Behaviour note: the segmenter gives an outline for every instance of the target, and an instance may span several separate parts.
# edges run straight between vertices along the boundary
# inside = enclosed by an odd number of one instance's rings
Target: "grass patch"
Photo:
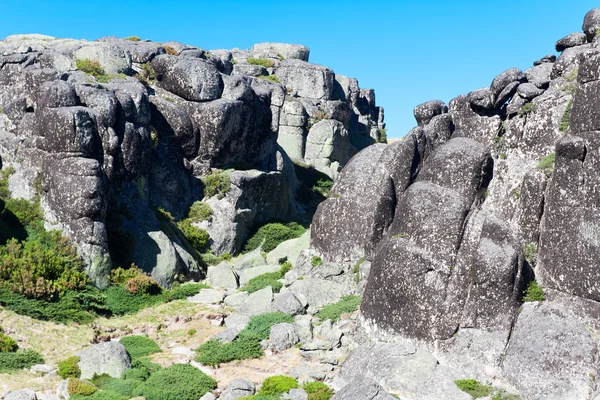
[[[567,105],[567,107],[561,119],[559,126],[559,130],[564,133],[568,131],[570,119],[571,112],[573,104],[573,100],[571,99]]]
[[[396,235],[392,236],[392,239],[407,239],[409,238],[409,234],[405,232],[403,232]]]
[[[42,364],[44,361],[41,355],[34,351],[28,349],[28,350],[13,352],[0,352],[0,373],[8,372],[22,369],[31,367],[36,364]]]
[[[243,287],[239,289],[246,292],[253,293],[266,287],[270,285],[275,293],[279,293],[283,285],[279,280],[284,278],[286,273],[291,269],[291,263],[285,262],[279,271],[271,273],[266,273],[251,279],[250,278],[249,282]]]
[[[166,54],[176,56],[180,55],[179,54],[177,50],[171,46],[166,45],[168,46],[163,46],[163,47],[165,50]]]
[[[269,59],[263,58],[249,58],[246,60],[248,64],[262,66],[266,68],[271,68],[275,65],[275,61]]]
[[[311,259],[311,263],[312,267],[315,267],[323,265],[323,261],[321,257],[319,256],[313,256]]]
[[[143,336],[134,336],[130,336],[124,337],[119,341],[125,348],[129,354],[132,359],[150,355],[156,353],[161,352],[161,348],[154,341],[147,337]]]
[[[124,38],[124,40],[133,41],[133,42],[137,42],[141,41],[141,38],[138,36],[132,36]]]
[[[188,213],[188,217],[192,223],[193,222],[198,223],[204,221],[211,221],[212,219],[213,211],[208,203],[197,201],[192,204]]]
[[[466,379],[462,380],[458,380],[454,381],[457,387],[462,391],[470,395],[475,399],[488,396],[493,393],[493,387],[484,385],[473,379]]]
[[[214,171],[210,174],[201,179],[204,185],[204,195],[207,199],[216,195],[218,199],[222,199],[231,188],[231,183],[230,178],[231,170],[224,171]]]
[[[528,103],[524,105],[519,109],[518,114],[519,116],[526,115],[533,113],[535,113],[537,110],[537,106],[533,103]]]
[[[526,289],[524,294],[523,301],[526,302],[545,301],[545,294],[543,288],[534,280],[529,282]]]
[[[113,79],[125,78],[127,76],[123,74],[106,74],[104,70],[98,61],[87,59],[76,59],[76,68],[79,70],[92,76],[100,83],[106,83]]]
[[[288,240],[300,237],[307,230],[303,226],[295,222],[277,223],[268,223],[260,227],[257,231],[253,233],[247,241],[244,248],[244,252],[248,252],[262,246],[262,250],[267,253],[273,250],[281,243]]]
[[[525,259],[529,264],[530,266],[534,266],[536,264],[537,258],[537,245],[534,243],[530,243],[528,244],[523,246],[523,251]]]
[[[543,171],[547,173],[547,174],[551,174],[553,172],[555,160],[555,153],[553,152],[544,157],[538,164],[536,167],[537,170]]]
[[[256,78],[258,78],[266,80],[277,83],[281,83],[276,75],[261,75]]]
[[[257,395],[281,395],[287,392],[292,389],[295,389],[299,387],[297,380],[291,377],[282,375],[267,377],[263,382],[260,390]]]
[[[328,400],[334,395],[334,391],[325,384],[321,382],[315,381],[317,382],[308,382],[303,385],[303,389],[308,395],[308,400]]]
[[[360,257],[354,265],[352,269],[352,273],[356,274],[355,275],[354,279],[356,283],[359,283],[360,279],[360,267],[365,260],[365,257]]]
[[[322,310],[317,313],[317,315],[322,321],[330,319],[334,322],[338,321],[343,314],[348,313],[348,314],[353,312],[357,309],[363,299],[359,296],[353,295],[345,296],[340,300],[336,303],[325,306]]]
[[[198,369],[190,365],[177,364],[170,367],[162,369],[154,373],[143,383],[135,390],[135,395],[143,396],[147,400],[197,400],[209,391],[213,389],[217,386],[217,382]]]

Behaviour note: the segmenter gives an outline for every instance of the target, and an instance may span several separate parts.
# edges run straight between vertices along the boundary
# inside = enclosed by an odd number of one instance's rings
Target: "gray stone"
[[[306,147],[304,157],[306,162],[314,166],[314,168],[333,178],[337,178],[339,170],[349,161],[350,157],[349,143],[348,133],[341,122],[330,119],[325,119],[312,126],[306,138]]]
[[[212,64],[198,58],[179,57],[167,55],[161,55],[152,59],[152,65],[156,73],[159,86],[189,101],[205,101],[218,99],[223,91],[223,81],[216,67]]]
[[[291,59],[282,61],[276,72],[276,75],[281,83],[297,91],[299,96],[314,99],[330,100],[333,97],[334,75],[333,71],[328,68],[318,65],[298,60]]]
[[[260,248],[257,249],[245,254],[236,260],[234,267],[238,271],[254,267],[262,266],[268,264],[263,256]]]
[[[199,293],[195,295],[188,298],[188,301],[195,303],[220,303],[224,300],[225,296],[225,292],[221,290],[211,289],[201,289]]]
[[[583,45],[587,43],[587,38],[585,34],[579,32],[575,32],[568,35],[557,41],[555,47],[557,52],[561,52],[568,48]]]
[[[304,311],[304,306],[292,291],[287,291],[276,295],[272,306],[274,311],[278,311],[294,316],[298,314],[302,314]]]
[[[20,390],[12,392],[10,392],[5,398],[4,396],[4,400],[38,400],[34,391],[30,389],[22,389],[24,390]]]
[[[277,59],[281,58],[286,59],[297,59],[303,61],[308,61],[310,51],[308,47],[296,44],[274,43],[260,43],[253,45],[251,50],[254,56],[258,58],[273,58]]]
[[[268,72],[266,68],[262,66],[258,65],[248,64],[237,64],[233,66],[232,75],[244,75],[257,77],[262,76],[267,76]]]
[[[78,364],[81,370],[81,379],[91,379],[95,374],[99,375],[103,374],[107,374],[114,378],[121,378],[126,369],[131,367],[131,361],[124,346],[117,342],[112,341],[103,343],[97,344],[75,353],[80,359]]]
[[[516,68],[512,68],[507,70],[503,72],[494,79],[491,84],[490,88],[494,97],[494,101],[496,101],[498,97],[505,88],[509,85],[515,82],[522,82],[525,78],[524,74],[520,69]]]
[[[209,267],[207,271],[207,279],[211,286],[219,288],[227,288],[234,289],[238,287],[237,275],[234,271],[232,266],[227,262],[223,262],[214,267]]]
[[[185,347],[176,347],[171,350],[171,354],[178,355],[182,355],[190,359],[196,358],[195,357],[195,353],[192,349]]]
[[[419,126],[423,126],[428,124],[432,118],[448,111],[448,108],[445,103],[439,100],[433,100],[419,105],[415,107],[413,112],[416,120]]]
[[[308,394],[302,389],[291,389],[288,393],[285,398],[287,398],[291,400],[308,400]]]
[[[299,342],[299,336],[295,328],[295,324],[285,323],[281,323],[279,324],[275,324],[271,327],[269,339],[270,343],[270,348],[275,352],[280,352],[288,349],[292,347]]]
[[[296,331],[299,336],[299,340],[304,343],[313,340],[313,326],[311,320],[311,316],[299,316],[295,318],[294,324]]]
[[[493,106],[497,109],[501,108],[516,92],[518,87],[521,83],[517,81],[518,82],[513,82],[509,84],[501,91],[496,100]]]
[[[472,106],[481,108],[486,110],[490,110],[494,108],[493,93],[489,88],[483,88],[474,91],[468,94],[467,98],[469,102]]]
[[[210,392],[208,392],[199,399],[202,400],[215,400],[217,399],[214,394],[213,394]]]
[[[31,367],[30,370],[35,373],[48,374],[49,374],[57,370],[57,368],[53,366],[45,364],[36,364]]]
[[[241,286],[245,285],[252,279],[266,273],[270,273],[277,272],[281,269],[281,265],[264,265],[255,267],[246,268],[239,271],[239,282]]]
[[[568,309],[568,304],[543,302],[541,303],[525,303],[513,330],[503,363],[503,369],[509,380],[519,391],[524,398],[564,399],[580,399],[587,398],[593,389],[595,372],[598,367],[598,345],[592,334]]]
[[[247,325],[249,321],[250,317],[246,315],[244,315],[237,313],[235,313],[225,318],[225,324],[228,329],[235,329],[239,331],[243,330]]]
[[[236,308],[240,306],[247,300],[248,294],[247,292],[239,292],[226,296],[224,300],[224,304],[230,307]]]
[[[297,258],[302,250],[309,249],[310,241],[310,230],[307,230],[301,237],[285,241],[281,243],[273,250],[267,254],[266,262],[273,265],[278,264],[283,261],[289,261],[294,267]]]
[[[331,345],[328,341],[320,339],[316,339],[309,342],[303,343],[300,348],[301,350],[306,351],[327,351],[332,349]]]
[[[544,89],[539,89],[537,86],[532,83],[523,83],[518,86],[517,91],[520,97],[524,98],[525,99],[531,100],[534,98],[539,96],[544,93]]]
[[[246,316],[250,317],[262,314],[268,312],[272,310],[271,304],[273,300],[273,292],[271,286],[268,286],[249,295],[247,301],[238,309],[238,313]]]
[[[106,74],[128,74],[131,70],[131,55],[117,46],[107,43],[103,43],[95,42],[80,48],[74,54],[74,58],[77,59],[97,61],[100,65]]]
[[[388,393],[376,382],[368,378],[361,377],[354,380],[334,395],[330,400],[395,400],[396,398]]]
[[[592,41],[596,35],[597,30],[600,29],[600,8],[596,8],[589,11],[585,16],[584,21],[582,27],[583,32],[587,35],[588,41]]]
[[[350,289],[339,283],[327,280],[316,278],[309,278],[295,282],[288,288],[299,298],[303,297],[309,305],[307,311],[312,314],[318,311],[326,305],[334,303],[340,300],[342,296],[350,294]]]
[[[552,54],[549,54],[534,62],[534,66],[536,66],[540,65],[544,63],[553,63],[555,62],[557,58],[556,55]]]
[[[210,339],[214,339],[218,340],[223,343],[230,343],[238,337],[240,331],[236,328],[229,328],[215,335]]]
[[[566,76],[570,73],[578,68],[580,64],[581,58],[580,56],[590,50],[592,45],[590,44],[579,46],[565,49],[557,60],[553,65],[551,76],[552,79],[555,79],[561,76]]]
[[[528,82],[534,84],[536,87],[546,89],[549,85],[551,80],[551,76],[553,68],[553,63],[543,63],[539,65],[529,69],[525,70],[524,74]]]
[[[223,400],[235,400],[241,397],[252,396],[255,392],[255,384],[249,380],[237,378],[230,381],[227,388],[223,392],[219,398]]]

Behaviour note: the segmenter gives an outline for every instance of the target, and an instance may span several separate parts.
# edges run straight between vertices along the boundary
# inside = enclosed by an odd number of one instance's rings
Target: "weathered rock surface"
[[[90,379],[95,375],[107,374],[114,378],[121,378],[126,369],[131,367],[131,361],[124,346],[117,342],[112,341],[94,345],[75,354],[81,359],[78,364],[81,370],[81,379]]]

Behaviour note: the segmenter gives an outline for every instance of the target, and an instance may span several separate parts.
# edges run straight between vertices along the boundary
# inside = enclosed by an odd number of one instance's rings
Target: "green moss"
[[[319,256],[313,256],[311,259],[311,263],[312,267],[315,267],[323,265],[323,261],[321,257]]]
[[[73,356],[59,362],[58,365],[58,375],[64,379],[73,378],[79,378],[81,375],[81,371],[78,363],[81,359],[77,356]]]
[[[484,385],[473,379],[466,379],[464,380],[458,380],[454,381],[457,387],[464,392],[468,393],[470,395],[475,399],[488,396],[493,393],[493,387]]]
[[[123,337],[119,342],[123,345],[131,357],[132,358],[137,358],[150,355],[156,353],[161,352],[161,348],[154,341],[147,337],[143,336],[137,336],[133,335],[131,336]]]
[[[571,99],[567,105],[566,109],[561,119],[559,126],[559,130],[564,133],[568,131],[570,119],[571,112],[573,104],[573,100]]]
[[[33,350],[28,349],[28,350],[13,352],[0,352],[0,373],[8,372],[21,369],[28,368],[36,364],[42,364],[44,361],[42,357],[38,353]]]
[[[222,199],[229,191],[231,187],[231,183],[230,178],[231,170],[221,171],[214,171],[209,175],[205,176],[202,180],[204,187],[204,195],[207,199],[216,195],[218,199]]]
[[[543,288],[534,280],[529,283],[524,294],[523,301],[526,302],[545,301],[545,294]]]
[[[307,230],[303,226],[295,222],[290,222],[286,223],[268,223],[260,227],[257,231],[253,233],[245,244],[244,251],[247,252],[254,250],[262,245],[262,250],[267,253],[271,251],[284,241],[300,237]]]
[[[403,232],[396,235],[392,236],[392,239],[407,239],[409,238],[409,234],[405,232]]]
[[[519,109],[519,115],[527,115],[533,113],[537,111],[537,107],[535,104],[531,103],[528,103]]]
[[[270,81],[277,83],[281,83],[276,75],[261,75],[256,78],[258,78]]]
[[[289,390],[294,389],[299,387],[297,380],[291,377],[282,375],[267,377],[263,382],[260,391],[257,393],[260,395],[280,395],[288,392]]]
[[[303,386],[304,391],[308,394],[308,400],[328,400],[334,395],[334,391],[325,384],[321,382],[306,382]]]
[[[154,373],[143,383],[136,389],[135,395],[143,396],[146,400],[197,400],[209,391],[213,389],[217,386],[217,382],[198,369],[188,364],[177,364],[170,367],[162,369]]]
[[[555,160],[555,154],[554,152],[547,155],[540,161],[536,167],[537,170],[540,170],[546,172],[547,174],[551,174],[553,172]]]
[[[96,76],[100,76],[105,74],[104,70],[98,61],[87,59],[76,59],[76,68],[81,71],[96,77]]]
[[[250,64],[254,65],[258,65],[262,66],[266,68],[271,68],[275,65],[275,61],[269,59],[263,58],[248,58],[246,61]]]
[[[209,204],[199,201],[197,201],[192,204],[188,213],[188,217],[191,221],[196,223],[204,221],[211,221],[212,219],[213,212]]]
[[[336,303],[325,306],[322,310],[317,313],[317,316],[322,320],[326,320],[330,319],[334,322],[338,321],[343,314],[350,313],[354,312],[358,307],[363,299],[359,296],[354,295],[350,295],[344,297]]]

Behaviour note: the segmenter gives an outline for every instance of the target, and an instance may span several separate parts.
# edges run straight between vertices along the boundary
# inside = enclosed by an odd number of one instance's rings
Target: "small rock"
[[[416,120],[419,126],[423,126],[428,124],[431,120],[434,117],[441,114],[446,113],[448,109],[445,103],[439,100],[433,100],[419,105],[415,107],[413,112]]]
[[[367,399],[372,400],[396,400],[396,398],[389,394],[376,382],[368,378],[356,378],[333,396],[330,400],[363,400]]]
[[[9,393],[4,399],[5,400],[38,400],[34,391],[30,389],[22,389],[24,390],[20,390]]]
[[[56,367],[44,364],[36,364],[30,368],[31,372],[36,373],[40,373],[45,375],[50,373],[54,371],[56,371]]]
[[[239,331],[243,330],[247,325],[249,321],[249,317],[248,316],[237,313],[234,314],[225,318],[225,324],[227,328],[234,328],[238,330]]]
[[[539,96],[544,93],[544,90],[537,87],[532,83],[523,83],[518,86],[517,91],[520,97],[530,100],[534,98]]]
[[[238,337],[240,331],[236,328],[229,328],[215,335],[210,339],[214,339],[218,340],[222,343],[230,343]]]
[[[330,350],[331,350],[331,347],[329,342],[324,340],[318,339],[315,340],[304,344],[300,347],[301,350],[308,351]]]
[[[275,352],[279,352],[283,351],[292,347],[299,342],[299,336],[295,328],[295,324],[285,323],[280,323],[272,325],[270,332],[270,345],[271,349]]]
[[[80,359],[78,364],[81,370],[81,379],[90,379],[96,374],[107,374],[114,378],[121,378],[126,369],[131,367],[131,362],[128,354],[125,348],[120,342],[113,341],[93,345],[79,352],[75,353]]]
[[[195,357],[195,353],[192,349],[185,347],[176,347],[171,350],[172,354],[184,355],[185,356],[191,359]]]
[[[238,287],[238,280],[237,276],[234,271],[232,266],[226,262],[223,262],[214,267],[209,267],[207,271],[207,279],[213,287],[234,289]]]
[[[248,293],[246,292],[237,292],[225,297],[224,302],[224,304],[230,307],[236,308],[239,307],[246,301],[248,297]]]
[[[229,382],[228,386],[218,399],[223,400],[235,400],[241,397],[250,396],[254,395],[255,391],[255,384],[249,380],[243,379],[234,379]]]
[[[296,318],[294,324],[296,328],[296,332],[297,332],[299,336],[299,340],[302,342],[307,342],[313,339],[313,326],[311,321],[310,316],[305,316],[309,318]]]
[[[251,267],[247,268],[239,271],[239,281],[242,286],[247,284],[251,279],[266,273],[270,273],[277,272],[281,269],[281,265],[261,265],[263,266]]]
[[[273,300],[273,292],[271,286],[267,286],[266,288],[257,291],[249,295],[247,301],[238,309],[238,313],[250,317],[262,314],[263,313],[271,311],[271,304]]]
[[[308,394],[302,389],[291,389],[287,394],[283,395],[283,397],[281,398],[292,400],[308,400]]]
[[[276,295],[272,306],[274,310],[278,311],[294,316],[300,314],[304,312],[304,306],[294,293],[289,291]]]
[[[225,292],[221,290],[213,289],[201,289],[199,293],[196,295],[188,298],[189,301],[195,303],[221,303],[225,296]]]
[[[252,251],[244,255],[237,260],[234,267],[236,271],[242,270],[267,264],[265,259],[262,255],[260,247],[257,249]]]

